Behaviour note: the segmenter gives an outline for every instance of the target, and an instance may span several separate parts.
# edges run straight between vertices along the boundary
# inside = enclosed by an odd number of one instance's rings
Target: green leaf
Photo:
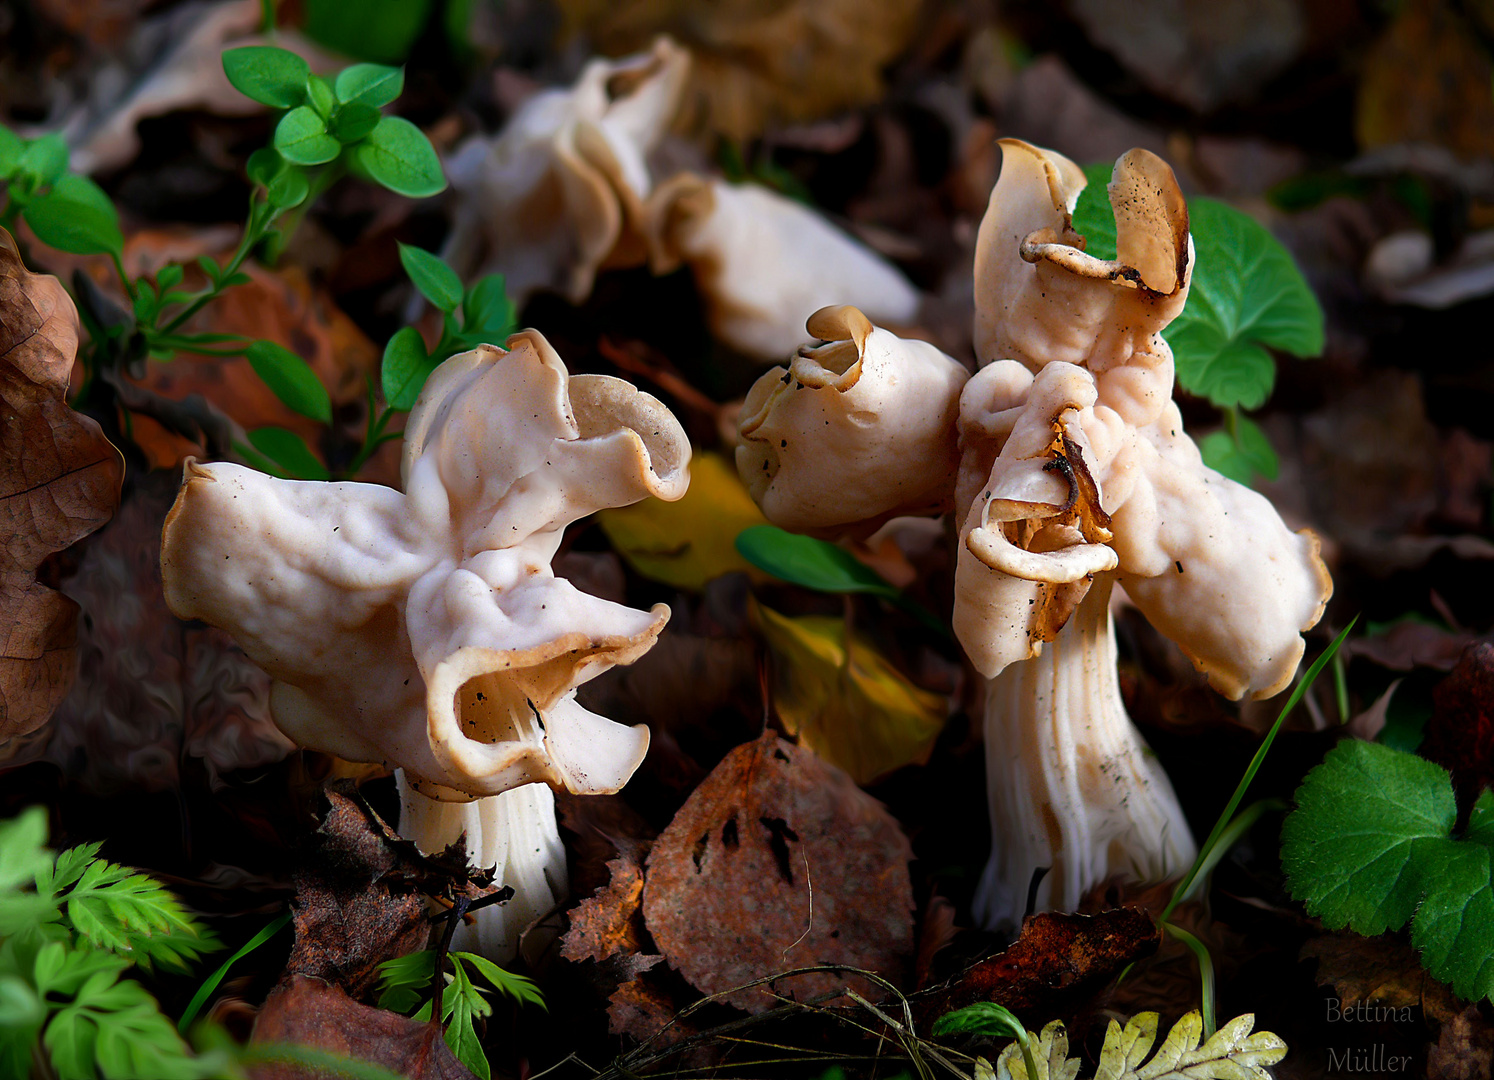
[[[401,118],[385,116],[355,149],[355,160],[369,178],[394,192],[413,198],[429,197],[445,189],[446,181],[438,158],[428,139],[410,122]]]
[[[45,846],[47,834],[47,813],[42,807],[29,807],[11,820],[0,822],[0,893],[33,885],[38,875],[46,871],[51,861]]]
[[[123,239],[116,211],[108,197],[93,181],[78,175],[67,175],[57,182],[49,193],[29,203],[23,212],[25,219],[39,239],[50,247],[75,254],[123,253]]]
[[[291,922],[292,912],[287,911],[260,930],[225,961],[220,965],[218,969],[201,984],[191,1000],[178,1019],[177,1026],[179,1032],[186,1034],[202,1007],[233,966],[238,961],[261,946]]]
[[[184,971],[201,955],[217,947],[217,941],[204,931],[165,887],[150,877],[98,858],[89,864],[66,896],[67,917],[74,930],[97,948],[115,952],[149,969],[155,962]]]
[[[463,289],[459,276],[438,256],[419,248],[400,242],[399,251],[401,263],[418,290],[439,310],[449,313],[455,312],[463,300]]]
[[[266,196],[270,204],[278,209],[290,209],[304,201],[309,192],[309,184],[305,174],[298,169],[290,168],[267,184]]]
[[[467,292],[463,300],[463,332],[468,337],[478,336],[481,340],[496,344],[501,342],[517,326],[514,304],[507,294],[504,276],[500,274],[489,274],[478,280]]]
[[[224,51],[222,59],[223,69],[232,85],[251,99],[276,108],[292,108],[302,105],[306,96],[306,85],[310,70],[305,60],[292,52],[272,46],[249,46]]]
[[[252,183],[267,187],[288,168],[288,161],[273,147],[261,147],[251,154],[246,165],[246,174]]]
[[[384,351],[381,367],[381,381],[384,398],[390,409],[407,410],[413,407],[426,380],[438,362],[428,354],[419,332],[412,327],[404,327],[391,337]]]
[[[1198,198],[1189,203],[1190,227],[1195,243],[1195,267],[1186,308],[1163,333],[1174,351],[1178,386],[1221,407],[1257,408],[1270,396],[1276,367],[1267,347],[1307,358],[1320,354],[1325,340],[1322,310],[1288,251],[1255,219],[1217,200]],[[1109,165],[1090,165],[1084,170],[1089,182],[1075,206],[1074,229],[1086,238],[1085,251],[1103,260],[1116,258],[1116,230],[1106,188],[1112,171]]]
[[[377,109],[392,102],[402,93],[404,84],[404,68],[368,63],[359,63],[346,68],[337,75],[334,88],[338,100],[344,104],[360,104]]]
[[[547,1010],[542,993],[534,982],[527,977],[509,972],[487,958],[477,954],[459,951],[456,956],[475,967],[494,987],[521,1005],[534,1005]]]
[[[331,423],[331,405],[329,395],[315,373],[303,359],[284,347],[273,342],[261,340],[250,345],[246,351],[247,358],[254,370],[281,402],[296,412],[325,424]]]
[[[1250,485],[1258,474],[1268,480],[1275,480],[1279,471],[1279,460],[1266,435],[1258,425],[1246,417],[1236,416],[1234,438],[1225,430],[1213,432],[1201,440],[1199,444],[1205,465],[1242,484]]]
[[[1457,817],[1453,789],[1446,770],[1426,760],[1376,744],[1346,738],[1305,779],[1295,795],[1299,807],[1288,816],[1283,827],[1282,861],[1291,893],[1333,930],[1347,925],[1359,933],[1373,936],[1402,926],[1413,914],[1425,888],[1423,855],[1447,838]]]
[[[315,110],[307,106],[300,106],[287,113],[278,124],[273,139],[273,145],[288,162],[307,166],[323,164],[336,158],[341,150],[341,144],[326,132],[326,123]]]
[[[299,435],[279,427],[263,427],[249,433],[249,441],[253,447],[283,469],[293,478],[309,480],[330,480],[330,473],[305,443]]]
[[[305,20],[303,30],[312,40],[335,51],[358,59],[386,63],[400,63],[405,59],[429,18],[433,0],[363,0],[355,5],[343,0],[304,0]]]
[[[15,172],[19,164],[25,148],[25,142],[6,126],[0,123],[0,180],[8,180]]]
[[[16,172],[33,178],[38,186],[52,185],[58,182],[67,170],[69,157],[67,145],[63,137],[57,133],[50,133],[30,141],[24,146],[17,164]]]
[[[366,137],[377,125],[381,117],[379,110],[372,106],[355,103],[339,107],[333,116],[328,131],[344,145],[352,144]]]
[[[312,74],[307,77],[306,90],[306,99],[309,106],[325,120],[330,118],[337,105],[337,98],[332,85],[318,75]]]
[[[1415,914],[1411,936],[1412,944],[1421,951],[1422,964],[1437,978],[1451,986],[1458,995],[1473,1002],[1494,992],[1494,885],[1491,881],[1491,850],[1485,845],[1442,839],[1422,853],[1425,896]]]
[[[970,1006],[947,1013],[936,1020],[931,1033],[937,1037],[949,1034],[971,1032],[996,1037],[1019,1038],[1025,1033],[1025,1028],[1015,1015],[1006,1008],[993,1002],[979,1002]]]
[[[164,293],[180,283],[184,276],[184,268],[179,264],[168,264],[160,269],[156,274],[156,287]]]
[[[870,593],[888,598],[898,597],[899,591],[874,571],[843,549],[832,543],[789,532],[771,525],[760,525],[741,530],[735,541],[736,550],[753,565],[782,580],[821,592],[838,593]]]

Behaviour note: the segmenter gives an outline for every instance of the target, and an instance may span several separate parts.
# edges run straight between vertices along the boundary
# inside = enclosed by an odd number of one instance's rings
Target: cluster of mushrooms
[[[1182,871],[1195,849],[1172,789],[1127,718],[1118,689],[1110,604],[1115,584],[1230,697],[1274,695],[1291,679],[1331,588],[1311,532],[1291,533],[1264,497],[1205,468],[1172,400],[1173,358],[1159,331],[1183,308],[1193,261],[1186,206],[1169,167],[1140,149],[1119,159],[1110,188],[1119,230],[1116,261],[1091,258],[1070,223],[1084,174],[1061,156],[1007,139],[1002,171],[980,231],[976,267],[976,374],[931,345],[876,327],[861,302],[817,310],[806,325],[818,340],[756,383],[742,408],[737,468],[771,522],[824,537],[864,535],[896,516],[954,513],[959,524],[954,626],[961,644],[987,684],[986,737],[993,850],[977,899],[977,916],[990,927],[1019,922],[1035,872],[1048,867],[1036,903],[1064,909],[1113,874],[1158,880]],[[685,494],[691,447],[679,423],[659,401],[617,378],[571,374],[540,333],[528,331],[448,360],[431,376],[406,426],[401,491],[371,484],[282,481],[233,464],[191,462],[163,534],[162,569],[172,610],[225,628],[272,677],[275,722],[303,747],[398,768],[403,834],[431,851],[465,834],[470,858],[516,891],[464,930],[465,943],[501,960],[514,955],[521,930],[557,907],[568,887],[552,792],[615,793],[645,758],[650,732],[590,713],[575,700],[578,685],[649,650],[670,614],[662,604],[647,613],[582,593],[550,568],[566,525],[597,509]],[[641,59],[591,65],[575,87],[534,97],[497,141],[479,148],[493,176],[521,173],[531,200],[488,203],[506,245],[494,253],[512,283],[585,294],[597,269],[667,252],[729,278],[733,246],[822,243],[839,252],[854,243],[796,205],[819,229],[762,230],[744,209],[767,196],[685,174],[652,189],[644,158],[678,100],[685,54],[663,41]],[[735,339],[765,351],[782,337],[783,293],[715,300],[727,325],[761,301],[773,316]],[[770,268],[788,290],[815,267],[788,261]]]

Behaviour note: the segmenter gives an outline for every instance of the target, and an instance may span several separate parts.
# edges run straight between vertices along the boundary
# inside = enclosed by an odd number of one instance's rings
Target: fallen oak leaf
[[[8,628],[0,645],[0,742],[28,733],[45,724],[66,694],[76,674],[76,604],[36,580],[37,570],[47,557],[72,545],[107,522],[118,505],[123,474],[123,460],[95,422],[71,410],[64,398],[78,343],[78,317],[72,301],[56,277],[28,272],[9,233],[0,228],[0,400],[4,422],[0,427],[0,535],[6,537],[0,567],[0,620]]]
[[[873,971],[896,983],[913,951],[910,843],[890,814],[840,770],[769,732],[731,751],[695,791],[654,844],[647,861],[643,900],[646,925],[668,963],[705,994],[726,992],[784,970],[822,963]],[[727,992],[721,1000],[756,1014],[778,1005],[775,995],[810,997],[848,985],[867,993],[878,993],[861,978],[816,971],[775,985]]]

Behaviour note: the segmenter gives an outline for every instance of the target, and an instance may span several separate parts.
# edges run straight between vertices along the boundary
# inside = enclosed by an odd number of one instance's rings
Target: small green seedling
[[[1245,484],[1256,474],[1274,480],[1278,467],[1277,457],[1261,428],[1240,413],[1262,407],[1274,386],[1276,367],[1269,348],[1305,358],[1320,355],[1324,346],[1324,316],[1319,303],[1287,250],[1252,217],[1216,200],[1198,197],[1189,202],[1190,228],[1195,242],[1195,268],[1185,309],[1162,333],[1174,352],[1177,385],[1192,395],[1205,398],[1221,410],[1226,428],[1203,439],[1201,447],[1207,465]],[[1116,227],[1107,192],[1112,166],[1097,164],[1084,169],[1089,183],[1081,194],[1074,213],[1073,228],[1086,239],[1086,252],[1104,260],[1116,257]]]
[[[13,231],[17,217],[22,218],[41,242],[58,250],[76,254],[108,254],[118,262],[123,250],[123,238],[117,213],[108,196],[91,179],[69,172],[69,151],[61,134],[51,133],[25,140],[0,124],[0,180],[5,186],[4,210],[0,210],[0,226]]]
[[[486,990],[475,983],[473,973],[481,976],[494,988],[520,1005],[534,1005],[545,1008],[542,994],[530,979],[508,972],[484,957],[469,952],[452,951],[446,953],[452,970],[444,973],[446,992],[442,994],[442,1021],[445,1025],[445,1040],[458,1059],[483,1080],[489,1080],[490,1068],[475,1029],[475,1018],[488,1016],[493,1011]],[[427,996],[433,981],[436,950],[424,950],[381,964],[379,1007],[409,1015],[419,1020],[430,1020],[432,1003]]]
[[[1470,1002],[1494,995],[1494,792],[1483,791],[1473,806],[1466,829],[1456,832],[1457,808],[1451,778],[1445,769],[1412,753],[1356,739],[1344,739],[1306,777],[1296,794],[1297,808],[1285,820],[1281,855],[1289,891],[1330,929],[1346,927],[1369,937],[1411,925],[1411,939],[1428,971]]]

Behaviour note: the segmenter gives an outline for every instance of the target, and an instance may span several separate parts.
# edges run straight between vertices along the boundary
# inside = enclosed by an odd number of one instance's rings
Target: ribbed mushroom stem
[[[1109,606],[1113,576],[1099,576],[1066,625],[1036,658],[1010,665],[988,684],[985,726],[988,794],[994,848],[973,902],[977,919],[990,928],[1019,926],[1026,907],[1029,884],[1038,867],[1052,867],[1037,890],[1035,910],[1073,910],[1087,891],[1116,873],[1148,882],[1182,874],[1197,851],[1169,780],[1126,714],[1117,679],[1117,657]]]
[[[494,883],[514,887],[513,899],[478,910],[471,923],[458,928],[451,947],[477,952],[500,964],[512,959],[517,952],[520,933],[537,919],[554,910],[568,894],[567,856],[558,832],[553,791],[544,784],[529,784],[470,802],[446,802],[427,797],[407,782],[402,770],[397,773],[402,804],[399,832],[427,854],[439,851],[465,833],[470,865],[496,868]]]

